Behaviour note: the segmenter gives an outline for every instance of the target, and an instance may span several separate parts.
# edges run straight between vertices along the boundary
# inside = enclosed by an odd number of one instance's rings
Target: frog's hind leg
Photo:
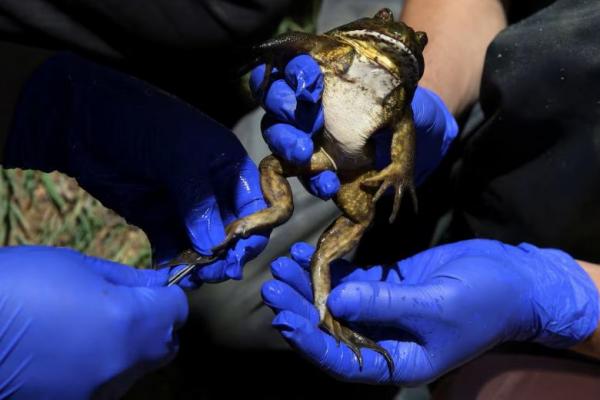
[[[217,246],[212,249],[213,254],[219,254],[231,246],[233,242],[241,238],[245,238],[255,233],[271,229],[284,223],[291,217],[294,208],[291,188],[286,178],[300,175],[317,173],[334,167],[329,158],[322,151],[318,151],[313,154],[309,163],[304,166],[296,166],[285,162],[273,155],[264,158],[259,165],[261,188],[268,207],[257,212],[234,221],[226,227],[226,238]]]
[[[319,240],[317,248],[311,260],[311,273],[314,295],[314,301],[320,315],[321,327],[328,331],[336,340],[344,342],[355,353],[361,370],[363,362],[360,348],[366,348],[379,352],[385,359],[392,374],[394,365],[388,351],[373,341],[355,332],[342,324],[333,317],[327,308],[326,301],[331,289],[330,266],[331,262],[342,257],[357,246],[365,231],[372,222],[375,210],[372,195],[360,189],[361,179],[356,179],[349,183],[343,184],[335,200],[337,205],[344,211],[344,215],[335,220],[322,235]]]

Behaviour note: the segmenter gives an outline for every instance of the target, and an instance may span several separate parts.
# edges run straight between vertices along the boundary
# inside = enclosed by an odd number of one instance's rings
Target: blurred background
[[[260,304],[260,288],[263,282],[270,278],[269,261],[279,256],[286,255],[291,244],[298,241],[313,242],[338,212],[331,202],[325,203],[309,196],[295,180],[293,186],[296,209],[293,219],[273,232],[269,245],[261,256],[246,266],[244,280],[205,286],[189,295],[191,310],[189,322],[181,333],[181,352],[172,364],[146,377],[133,388],[126,399],[204,399],[221,398],[297,399],[342,398],[415,400],[428,398],[427,388],[400,391],[396,388],[344,384],[331,379],[295,354],[270,326],[272,312]],[[0,202],[0,238],[4,245],[43,244],[70,247],[89,254],[144,268],[151,267],[151,249],[143,232],[127,223],[81,189],[74,180],[58,173],[47,174],[34,171],[0,170],[0,194],[10,201]],[[298,2],[290,7],[271,36],[290,30],[298,30],[320,33],[363,16],[370,16],[383,7],[388,7],[399,14],[403,0],[376,1],[370,0],[323,0]],[[241,78],[235,100],[229,93],[227,116],[212,115],[232,127],[254,160],[258,162],[269,153],[259,130],[262,113],[258,108],[251,111],[245,81]]]

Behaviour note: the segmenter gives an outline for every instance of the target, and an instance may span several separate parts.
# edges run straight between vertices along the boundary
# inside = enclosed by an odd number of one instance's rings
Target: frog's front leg
[[[253,49],[256,56],[256,62],[264,62],[266,66],[262,82],[261,93],[266,94],[268,86],[271,82],[272,67],[276,67],[282,71],[285,69],[287,63],[294,57],[301,54],[309,54],[318,62],[321,67],[327,69],[331,68],[337,73],[343,75],[350,66],[355,53],[352,47],[325,35],[317,35],[301,32],[288,32],[260,44]]]
[[[403,193],[406,189],[410,192],[415,210],[417,209],[417,203],[416,192],[414,182],[414,168],[415,144],[416,136],[412,110],[409,103],[404,109],[401,115],[396,118],[392,127],[391,162],[388,166],[375,175],[367,179],[363,182],[363,186],[373,190],[377,190],[374,196],[374,201],[377,201],[389,187],[394,187],[394,196],[392,212],[388,221],[391,223],[396,219]],[[403,102],[411,100],[405,98],[403,93],[397,94]],[[397,97],[395,101],[399,101]]]
[[[264,158],[259,165],[261,188],[268,207],[257,212],[234,221],[226,227],[226,238],[218,245],[212,249],[213,254],[218,255],[231,246],[236,240],[247,237],[255,233],[271,229],[284,223],[291,217],[294,208],[291,188],[286,178],[301,175],[311,175],[328,169],[333,171],[334,167],[329,158],[322,151],[318,151],[313,154],[309,163],[303,166],[296,166],[285,162],[273,155]]]

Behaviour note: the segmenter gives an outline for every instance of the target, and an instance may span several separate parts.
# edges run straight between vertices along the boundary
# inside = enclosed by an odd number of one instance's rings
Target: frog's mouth
[[[403,55],[408,57],[412,62],[416,70],[420,70],[420,66],[417,58],[411,49],[407,47],[404,43],[397,39],[382,33],[375,31],[363,29],[359,30],[348,31],[344,32],[344,36],[359,39],[372,39],[383,42],[389,45],[397,52]]]

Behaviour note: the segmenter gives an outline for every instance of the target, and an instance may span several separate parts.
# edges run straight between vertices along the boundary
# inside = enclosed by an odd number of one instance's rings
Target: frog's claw
[[[389,223],[393,223],[397,216],[400,206],[403,194],[405,189],[409,189],[416,213],[418,206],[415,185],[410,175],[403,171],[401,166],[393,163],[375,175],[365,179],[362,183],[363,187],[377,190],[373,198],[373,202],[377,202],[381,197],[389,188],[394,187],[394,193],[393,208],[389,219]]]
[[[213,254],[219,254],[223,252],[232,246],[235,241],[242,238],[246,238],[256,230],[256,226],[251,226],[254,219],[246,217],[236,220],[227,226],[225,230],[226,236],[224,240],[220,244],[216,246],[211,250]]]
[[[342,342],[348,346],[355,355],[361,372],[363,368],[363,358],[361,352],[361,348],[365,348],[370,349],[382,355],[386,361],[390,375],[391,377],[393,375],[395,366],[392,358],[387,350],[375,342],[355,332],[349,328],[343,325],[332,316],[329,311],[326,311],[324,317],[319,325],[337,340],[338,345]]]

